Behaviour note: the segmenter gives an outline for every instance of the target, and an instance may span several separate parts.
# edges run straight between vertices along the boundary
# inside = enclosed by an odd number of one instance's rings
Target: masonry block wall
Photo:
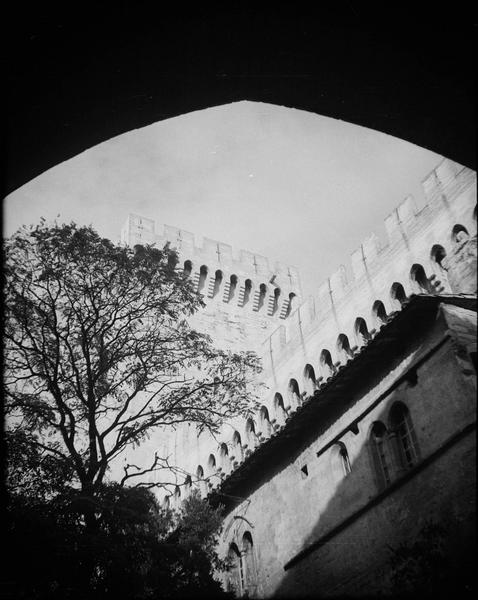
[[[476,373],[471,366],[469,356],[466,364],[459,359],[459,345],[446,336],[449,326],[448,316],[443,313],[430,333],[410,339],[408,350],[384,372],[364,372],[354,398],[348,400],[343,410],[337,407],[337,418],[330,424],[317,422],[315,430],[304,440],[301,448],[283,459],[279,466],[272,471],[265,471],[261,482],[252,489],[238,484],[236,505],[227,517],[221,542],[221,551],[224,556],[232,542],[239,546],[244,531],[251,532],[254,540],[254,561],[261,569],[254,584],[257,597],[332,596],[360,596],[383,592],[389,584],[391,549],[414,537],[428,521],[440,522],[445,527],[445,543],[458,562],[466,557],[463,551],[473,536],[475,507],[474,429],[469,429],[475,422]],[[402,479],[401,466],[389,456],[391,486],[384,488],[370,451],[370,438],[373,425],[378,421],[389,424],[392,407],[398,402],[407,405],[415,434],[419,470]],[[350,468],[344,472],[343,460],[340,454],[342,446],[347,449]],[[460,314],[466,324],[473,325],[469,315]],[[453,307],[448,312],[458,314],[464,312]]]
[[[298,269],[278,262],[270,262],[267,258],[242,249],[236,255],[230,245],[208,238],[196,239],[192,233],[166,225],[160,233],[156,233],[154,220],[131,214],[121,232],[121,240],[132,247],[138,244],[155,244],[160,247],[167,243],[178,252],[179,260],[178,268],[183,268],[186,274],[191,277],[197,289],[203,293],[206,307],[191,319],[192,326],[212,335],[219,345],[250,350],[259,349],[262,341],[277,325],[287,318],[301,298],[301,285]]]
[[[242,419],[226,424],[217,440],[205,435],[198,436],[193,426],[184,425],[175,432],[162,433],[140,450],[145,462],[152,451],[160,448],[190,476],[203,493],[211,491],[269,437],[280,430],[306,397],[310,396],[359,352],[411,294],[476,293],[476,173],[445,158],[423,182],[427,203],[419,212],[410,196],[384,220],[389,243],[381,247],[376,234],[371,234],[352,255],[348,268],[342,265],[319,286],[315,297],[302,302],[299,273],[294,267],[269,262],[266,258],[244,251],[234,254],[230,246],[213,240],[195,238],[190,232],[167,226],[157,234],[154,221],[131,214],[122,232],[122,240],[129,245],[168,242],[178,251],[180,263],[204,294],[207,307],[193,318],[193,326],[212,335],[217,344],[232,348],[254,350],[261,356],[264,367],[260,380],[265,384],[259,408],[254,418],[247,421]],[[207,469],[211,454],[217,467]],[[205,482],[197,478],[198,467],[205,475]],[[184,492],[180,478],[176,482]]]

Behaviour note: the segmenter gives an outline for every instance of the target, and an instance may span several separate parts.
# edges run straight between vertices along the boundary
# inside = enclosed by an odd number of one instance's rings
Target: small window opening
[[[299,470],[301,470],[302,476],[303,479],[307,478],[309,473],[308,472],[308,467],[309,466],[305,465]]]
[[[430,292],[430,283],[427,277],[424,269],[422,265],[418,264],[414,264],[411,268],[410,273],[410,277],[412,281],[416,284],[421,291]]]
[[[277,311],[279,307],[279,299],[281,292],[280,288],[275,288],[274,290],[273,301],[273,305],[272,314],[275,314]]]
[[[344,475],[348,475],[351,471],[351,466],[349,457],[347,449],[346,449],[345,445],[342,445],[339,453],[341,461],[342,467],[342,468]]]
[[[383,302],[379,301],[381,300],[376,300],[378,301],[375,301],[372,308],[372,312],[377,321],[381,323],[385,323],[387,319],[387,315]]]
[[[431,259],[436,263],[442,268],[444,268],[443,264],[443,260],[444,260],[446,256],[446,252],[443,246],[439,245],[440,244],[435,244],[432,248],[430,254]]]
[[[183,274],[186,278],[189,277],[190,277],[192,270],[192,263],[190,260],[186,260],[184,263],[184,267]]]
[[[238,277],[234,274],[230,276],[230,284],[228,297],[227,301],[229,302],[234,298],[238,281]]]
[[[207,266],[203,265],[200,268],[200,275],[198,283],[198,291],[200,291],[204,288],[206,280],[208,274],[208,270]]]
[[[252,288],[252,282],[249,278],[245,280],[244,289],[244,294],[243,305],[246,305],[250,299],[251,292]]]
[[[267,291],[267,287],[263,282],[259,287],[259,296],[258,300],[257,311],[261,309],[264,304],[265,299]]]
[[[451,237],[453,242],[458,243],[460,243],[464,241],[469,238],[469,233],[467,229],[462,225],[461,224],[457,224],[453,227]]]
[[[394,282],[391,287],[390,294],[392,300],[397,301],[401,306],[406,301],[407,297],[405,293],[405,291],[402,284],[398,282]]]
[[[223,274],[221,270],[217,270],[215,273],[215,278],[213,292],[213,297],[214,297],[218,294],[223,278]]]

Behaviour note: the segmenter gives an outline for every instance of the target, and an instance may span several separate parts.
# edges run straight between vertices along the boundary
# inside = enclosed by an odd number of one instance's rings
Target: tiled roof
[[[322,382],[314,393],[304,399],[302,405],[286,418],[286,423],[275,431],[250,454],[209,493],[208,498],[211,504],[229,504],[228,499],[233,498],[236,488],[247,489],[254,486],[263,476],[265,468],[270,472],[279,468],[284,459],[300,448],[313,430],[317,429],[319,423],[327,424],[338,417],[338,410],[342,411],[347,405],[347,390],[350,397],[357,394],[358,374],[368,366],[373,367],[374,371],[384,367],[395,357],[400,356],[412,337],[430,326],[435,320],[438,307],[441,303],[449,304],[477,312],[477,299],[475,295],[457,294],[442,294],[438,295],[420,294],[411,296],[403,304],[400,310],[390,314],[385,322],[365,344],[356,350],[353,358],[338,366],[335,373]]]

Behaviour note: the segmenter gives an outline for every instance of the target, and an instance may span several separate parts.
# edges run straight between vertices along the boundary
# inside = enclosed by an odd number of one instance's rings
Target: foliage
[[[47,456],[56,458],[71,476],[71,482],[89,496],[94,496],[101,488],[111,462],[129,447],[145,440],[155,428],[172,427],[184,422],[194,423],[199,430],[218,431],[224,420],[251,411],[255,402],[251,383],[259,365],[252,353],[233,353],[214,348],[209,337],[190,328],[187,318],[202,306],[202,298],[182,271],[176,268],[177,254],[168,247],[127,249],[102,238],[90,227],[80,227],[75,224],[47,226],[43,221],[39,226],[21,229],[5,244],[5,385],[7,426],[15,435],[24,435],[24,443],[44,451],[40,469],[47,469]],[[149,470],[167,467],[165,457],[156,457]],[[127,470],[123,482],[138,475],[138,471]]]
[[[415,593],[419,587],[424,592],[435,586],[443,571],[446,562],[443,551],[444,528],[435,523],[426,523],[413,543],[403,543],[393,550],[390,560],[390,565],[392,569],[392,579],[394,591],[403,595]]]
[[[111,463],[127,450],[143,442],[153,431],[160,432],[185,422],[194,424],[198,431],[218,432],[224,421],[253,411],[256,401],[252,383],[259,366],[253,353],[234,353],[214,348],[210,337],[192,329],[187,319],[203,305],[202,297],[177,265],[177,255],[169,246],[124,248],[100,237],[91,227],[41,224],[21,229],[5,243],[4,258],[4,388],[8,457],[6,477],[9,497],[5,571],[15,588],[12,598],[62,598],[74,600],[101,598],[177,598],[191,595],[224,596],[220,586],[212,577],[213,569],[224,567],[213,550],[221,516],[194,494],[178,513],[160,510],[153,494],[142,486],[141,474],[171,467],[167,458],[156,455],[145,469],[128,464],[121,482],[106,482]]]
[[[152,492],[144,488],[129,488],[112,484],[103,486],[95,501],[99,517],[97,530],[86,529],[81,519],[78,492],[70,492],[51,500],[24,503],[19,495],[9,505],[9,526],[4,540],[9,551],[4,561],[4,572],[8,574],[13,598],[34,600],[63,598],[73,600],[82,598],[101,599],[152,599],[193,597],[228,597],[212,576],[212,563],[218,563],[213,547],[220,520],[220,513],[205,505],[204,501],[196,497],[175,516],[171,511],[161,511]],[[185,540],[180,533],[170,534],[177,522],[189,529]]]
[[[447,539],[448,531],[444,525],[429,520],[423,526],[414,540],[402,543],[396,548],[391,550],[392,554],[389,560],[389,565],[391,569],[391,591],[393,595],[402,598],[434,598],[440,595],[466,597],[475,597],[474,591],[475,569],[472,557],[475,553],[465,544],[459,548],[451,549],[450,543]]]

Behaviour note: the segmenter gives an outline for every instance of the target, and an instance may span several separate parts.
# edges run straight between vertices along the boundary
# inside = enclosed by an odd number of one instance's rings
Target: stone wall
[[[250,532],[254,543],[254,561],[258,566],[254,588],[258,597],[306,595],[319,596],[367,595],[387,588],[389,548],[416,535],[428,520],[438,521],[446,528],[446,543],[455,548],[467,541],[474,516],[475,467],[474,454],[476,375],[468,358],[466,365],[457,357],[458,347],[448,336],[449,323],[443,314],[428,335],[411,340],[401,359],[391,363],[388,372],[363,372],[363,381],[357,383],[357,396],[323,432],[318,422],[316,433],[304,441],[302,448],[281,462],[281,466],[264,474],[261,483],[252,491],[242,492],[238,485],[237,497],[244,495],[226,519],[220,550],[225,555],[231,542],[239,545],[244,532]],[[391,486],[383,489],[370,450],[370,434],[373,423],[379,420],[388,425],[391,406],[398,401],[408,406],[415,434],[418,457],[415,467],[405,475],[391,457]],[[351,470],[346,475],[339,455],[342,447],[347,449]],[[349,429],[351,422],[358,420],[358,430]],[[403,377],[412,371],[417,377]],[[471,324],[465,313],[463,322]]]
[[[476,239],[476,173],[446,159],[424,180],[424,189],[428,203],[418,212],[409,196],[385,221],[389,244],[381,247],[373,233],[352,256],[352,276],[347,276],[347,269],[343,265],[318,287],[318,295],[302,303],[283,321],[277,323],[270,334],[266,325],[249,338],[243,328],[243,344],[259,351],[264,368],[261,378],[264,384],[260,407],[253,420],[254,433],[250,431],[250,421],[238,419],[226,425],[216,440],[204,435],[198,440],[194,429],[185,425],[175,436],[174,460],[194,477],[200,465],[204,471],[210,455],[214,455],[219,466],[220,444],[226,444],[230,455],[234,450],[233,436],[240,434],[243,458],[274,431],[281,427],[294,409],[367,344],[384,323],[388,315],[399,309],[407,296],[421,293],[444,294],[476,288]],[[216,324],[214,339],[220,343],[224,336],[229,337],[227,320],[214,320],[214,311],[220,310],[216,304],[209,315]],[[219,483],[234,467],[233,461],[226,461],[220,471],[209,474],[210,478],[204,489]],[[468,238],[456,240],[456,227],[466,229]],[[239,330],[243,325],[245,313],[236,316]],[[257,350],[258,332],[265,334]],[[395,292],[401,285],[403,298]],[[269,423],[264,421],[260,414],[267,414]],[[443,249],[443,254],[435,252],[438,245]],[[329,355],[329,365],[323,358]]]

